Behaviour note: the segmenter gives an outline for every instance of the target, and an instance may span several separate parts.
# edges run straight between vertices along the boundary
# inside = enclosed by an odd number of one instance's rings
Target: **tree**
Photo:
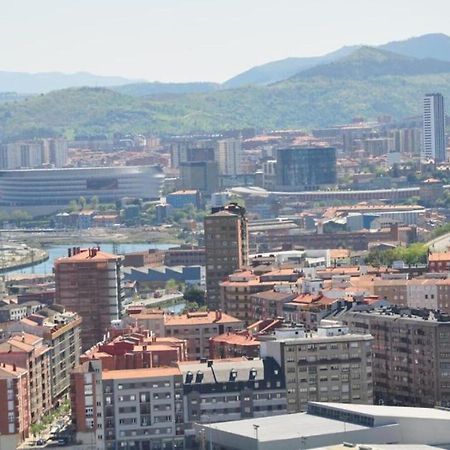
[[[71,200],[68,206],[69,213],[70,212],[75,212],[79,210],[79,206],[77,201],[75,200]]]
[[[81,196],[80,196],[78,200],[78,203],[81,210],[82,210],[86,207],[87,203],[85,197]]]
[[[99,200],[98,196],[92,196],[90,202],[90,208],[94,210],[97,210],[99,206]]]
[[[197,287],[193,286],[188,288],[187,288],[185,292],[184,293],[184,299],[188,302],[194,302],[198,304],[203,305],[205,302],[205,291]]]
[[[30,220],[31,219],[31,215],[26,211],[22,210],[13,210],[11,214],[11,219],[16,222],[16,223],[18,226],[24,221]]]
[[[168,291],[173,291],[177,290],[179,286],[176,280],[172,279],[171,279],[167,281],[165,285],[165,290]]]

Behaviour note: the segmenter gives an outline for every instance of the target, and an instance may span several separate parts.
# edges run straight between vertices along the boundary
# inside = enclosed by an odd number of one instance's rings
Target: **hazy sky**
[[[341,46],[360,43],[377,44],[432,32],[450,33],[450,0],[108,0],[0,0],[0,70],[29,71],[59,71],[66,72],[87,71],[99,74],[116,75],[162,81],[189,81],[200,80],[223,81],[252,66],[291,56],[309,56],[326,53]]]

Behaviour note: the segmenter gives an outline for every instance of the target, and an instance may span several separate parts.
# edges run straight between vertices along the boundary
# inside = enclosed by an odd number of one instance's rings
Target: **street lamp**
[[[256,450],[259,450],[259,444],[258,431],[260,426],[256,424],[254,424],[253,427],[255,432],[256,446]]]
[[[300,436],[300,448],[301,450],[306,449],[306,437],[302,436]]]

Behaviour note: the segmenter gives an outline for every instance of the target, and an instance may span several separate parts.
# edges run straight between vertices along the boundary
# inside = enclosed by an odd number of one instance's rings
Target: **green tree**
[[[98,196],[92,196],[90,200],[90,208],[94,210],[97,210],[99,206],[99,200]]]
[[[26,211],[22,210],[13,210],[11,214],[11,219],[16,222],[16,223],[19,227],[21,223],[25,221],[29,220],[32,218],[30,214]]]
[[[78,203],[81,210],[85,209],[87,204],[87,202],[85,198],[86,197],[80,196],[78,200]]]
[[[75,200],[71,200],[68,206],[69,213],[70,212],[74,212],[79,211],[79,205],[77,201]]]
[[[197,287],[193,286],[187,288],[184,293],[184,299],[188,302],[194,302],[202,306],[205,302],[205,291]]]

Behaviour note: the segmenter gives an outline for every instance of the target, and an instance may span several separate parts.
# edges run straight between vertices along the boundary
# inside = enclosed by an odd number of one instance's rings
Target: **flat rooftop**
[[[337,420],[326,418],[305,413],[296,413],[260,418],[255,418],[237,421],[216,423],[210,426],[214,429],[250,438],[255,438],[255,430],[254,425],[259,426],[258,431],[258,437],[259,441],[272,441],[275,439],[299,439],[299,437],[307,437],[321,435],[325,432],[328,434],[350,431],[364,430],[370,428],[365,426],[347,423]]]

